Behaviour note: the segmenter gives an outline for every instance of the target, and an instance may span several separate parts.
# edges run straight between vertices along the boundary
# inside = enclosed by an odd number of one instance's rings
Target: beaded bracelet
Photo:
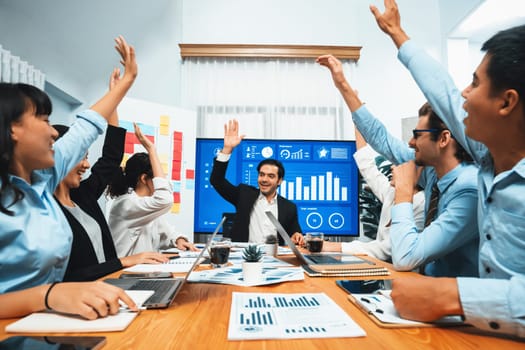
[[[48,303],[48,299],[50,292],[54,287],[55,285],[59,283],[60,282],[53,282],[49,287],[47,291],[46,292],[44,300],[46,309],[48,310],[52,310]]]

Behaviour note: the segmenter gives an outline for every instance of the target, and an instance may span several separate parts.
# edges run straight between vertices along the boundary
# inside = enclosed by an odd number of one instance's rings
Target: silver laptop
[[[126,290],[153,290],[154,294],[144,302],[143,306],[149,309],[167,308],[171,305],[194,269],[198,266],[205,251],[207,251],[209,245],[219,231],[226,219],[224,216],[215,229],[205,246],[200,252],[195,261],[184,277],[173,278],[145,279],[136,278],[116,279],[106,279],[103,281]]]
[[[372,263],[358,257],[346,254],[303,254],[292,241],[289,235],[274,215],[269,211],[265,211],[266,214],[282,238],[302,264],[309,265],[327,265],[350,264]]]

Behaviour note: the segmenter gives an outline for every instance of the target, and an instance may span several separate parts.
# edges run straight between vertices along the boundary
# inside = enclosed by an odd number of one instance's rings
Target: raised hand
[[[113,90],[120,80],[120,69],[118,68],[114,68],[110,76],[109,85],[109,90]]]
[[[323,66],[327,67],[330,71],[335,85],[339,88],[345,83],[346,83],[346,79],[344,75],[343,68],[341,62],[337,58],[332,55],[323,55],[316,58],[316,62]]]
[[[384,0],[385,10],[382,14],[375,5],[370,5],[370,9],[375,18],[378,25],[381,30],[390,36],[398,48],[409,38],[406,34],[401,27],[400,19],[400,15],[397,4],[394,0]]]
[[[114,125],[115,119],[113,114],[116,108],[134,82],[138,72],[138,67],[135,58],[135,51],[133,47],[128,45],[122,36],[120,36],[114,40],[117,44],[115,47],[121,57],[121,62],[123,65],[125,70],[123,76],[117,78],[115,70],[112,72],[110,80],[110,90],[101,98],[97,102],[91,106],[91,109],[98,113]]]
[[[151,153],[151,150],[155,150],[155,146],[154,145],[142,132],[139,126],[135,123],[133,123],[136,137],[145,149],[146,149],[148,153]]]
[[[124,67],[125,70],[123,78],[128,79],[134,80],[138,73],[138,67],[136,62],[135,53],[133,46],[128,45],[123,36],[119,35],[115,40],[116,44],[115,48],[121,56],[121,60],[120,62]]]
[[[235,147],[239,145],[242,140],[246,135],[239,135],[239,126],[237,120],[233,119],[228,121],[224,126],[224,144],[222,152],[226,154],[230,154]]]
[[[332,55],[322,55],[317,58],[316,62],[323,66],[327,67],[330,71],[335,85],[342,95],[347,105],[352,112],[358,109],[362,104],[358,96],[356,91],[352,88],[346,79],[344,75],[343,68],[341,62],[337,58]]]

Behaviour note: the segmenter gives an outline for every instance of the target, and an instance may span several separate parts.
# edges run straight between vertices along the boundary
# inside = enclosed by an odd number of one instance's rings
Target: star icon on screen
[[[322,147],[318,152],[319,156],[319,158],[327,158],[329,153],[329,152],[326,148]]]

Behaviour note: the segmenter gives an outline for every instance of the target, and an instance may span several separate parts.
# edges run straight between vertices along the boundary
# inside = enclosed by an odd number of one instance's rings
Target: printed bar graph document
[[[324,293],[302,293],[290,294],[268,293],[247,293],[233,292],[230,315],[228,334],[228,340],[271,339],[322,338],[345,337],[360,337],[366,335],[365,331],[361,328],[335,303]]]

